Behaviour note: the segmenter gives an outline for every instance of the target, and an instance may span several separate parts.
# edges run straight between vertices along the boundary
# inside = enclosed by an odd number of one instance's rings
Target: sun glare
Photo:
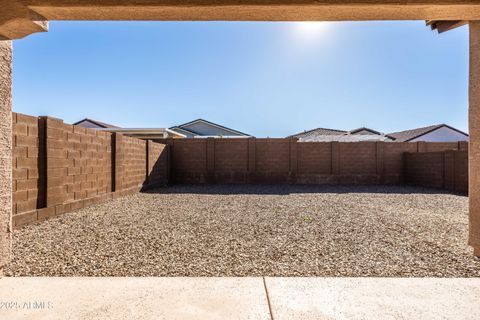
[[[296,30],[302,35],[308,37],[315,37],[321,34],[325,31],[326,27],[326,22],[321,22],[314,21],[310,22],[296,22],[295,25]]]

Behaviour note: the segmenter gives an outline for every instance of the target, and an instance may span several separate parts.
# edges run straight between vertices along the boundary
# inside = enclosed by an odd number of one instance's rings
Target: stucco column
[[[469,243],[474,249],[474,254],[480,257],[480,21],[471,21],[469,25],[470,31],[470,50],[469,105],[469,173]]]
[[[12,41],[0,41],[0,275],[4,266],[8,261],[10,257],[11,243],[12,200],[12,89]]]

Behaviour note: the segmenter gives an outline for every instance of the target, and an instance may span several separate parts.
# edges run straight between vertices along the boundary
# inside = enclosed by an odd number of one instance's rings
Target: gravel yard
[[[480,276],[480,260],[473,257],[471,248],[467,246],[468,216],[468,198],[433,190],[403,187],[289,186],[218,186],[176,186],[126,197],[67,214],[14,232],[13,260],[6,270],[6,275],[17,276],[322,276],[364,276],[467,277]]]

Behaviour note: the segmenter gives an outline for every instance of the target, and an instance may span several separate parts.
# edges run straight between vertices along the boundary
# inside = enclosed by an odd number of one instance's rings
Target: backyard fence
[[[467,150],[467,142],[440,143],[412,142],[298,142],[294,139],[218,139],[208,138],[206,139],[178,139],[162,140],[162,143],[170,144],[172,156],[172,182],[183,183],[280,183],[316,184],[320,183],[365,184],[393,184],[404,183],[404,153],[437,152],[447,150]]]
[[[226,183],[367,184],[397,184],[405,182],[463,192],[468,178],[466,153],[467,143],[463,142],[454,143],[344,142],[299,142],[294,139],[260,139],[252,138],[218,139],[169,139],[153,142],[102,131],[65,124],[62,120],[49,117],[35,117],[13,113],[13,224],[18,226],[135,192],[145,188],[174,182],[179,183]],[[456,153],[450,150],[464,150]]]
[[[459,151],[449,150],[440,152],[408,153],[405,154],[405,182],[414,185],[435,188],[440,188],[459,193],[468,193],[468,152],[465,150]]]
[[[35,117],[13,113],[13,222],[15,226],[61,214],[123,195],[136,192],[143,188],[167,183],[168,173],[168,148],[163,144],[128,137],[116,134],[64,124],[62,120],[48,117]]]

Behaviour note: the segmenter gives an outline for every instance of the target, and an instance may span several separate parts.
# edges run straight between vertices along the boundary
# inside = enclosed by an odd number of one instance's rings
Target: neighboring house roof
[[[398,132],[390,133],[389,135],[393,137],[399,142],[407,142],[418,138],[424,135],[434,131],[440,128],[445,127],[455,131],[464,135],[468,137],[468,134],[445,124],[439,124],[435,125],[430,126],[413,129]]]
[[[113,125],[102,122],[95,120],[87,118],[86,118],[74,123],[73,124],[73,125],[77,125],[84,126],[90,128],[94,127],[103,128],[118,128],[118,127]],[[90,126],[86,125],[84,125],[88,123],[88,124],[92,124]]]
[[[233,136],[239,136],[250,137],[251,135],[242,132],[234,129],[223,126],[219,124],[215,123],[202,119],[198,119],[179,125],[169,128],[173,130],[196,136],[213,136],[210,134],[205,134],[197,131],[193,128],[197,125],[201,124],[229,133],[228,135],[222,134],[217,134],[220,135],[229,136],[230,133]]]
[[[350,134],[367,135],[381,135],[383,134],[375,130],[369,128],[363,127],[359,127],[361,128],[354,129],[349,131]]]
[[[353,130],[347,131],[334,129],[320,128],[315,129],[289,136],[289,137],[298,138],[300,142],[330,142],[335,141],[348,142],[371,141],[392,141],[395,139],[388,135],[383,134],[377,131],[365,127],[361,127]]]
[[[175,138],[185,138],[186,136],[170,129],[162,128],[100,128],[99,131],[113,132],[120,133],[124,135],[141,139],[154,139]]]
[[[169,129],[183,134],[190,135],[196,135],[198,134],[190,130],[184,129],[186,128],[181,128],[177,126],[174,127],[169,128]]]
[[[289,136],[286,138],[313,138],[317,136],[331,135],[335,135],[337,136],[343,134],[344,134],[348,131],[332,129],[324,128],[317,128],[310,130],[306,131]]]
[[[79,126],[86,128],[95,129],[108,132],[116,132],[121,133],[127,136],[134,137],[141,139],[151,139],[176,138],[182,138],[186,137],[184,134],[177,132],[164,128],[122,128],[109,124],[95,120],[86,118],[73,124]]]
[[[307,138],[299,138],[298,142],[335,142],[333,141],[342,142],[355,142],[378,141],[392,141],[392,139],[387,136],[383,135],[355,134],[347,134],[340,135],[326,135]]]

